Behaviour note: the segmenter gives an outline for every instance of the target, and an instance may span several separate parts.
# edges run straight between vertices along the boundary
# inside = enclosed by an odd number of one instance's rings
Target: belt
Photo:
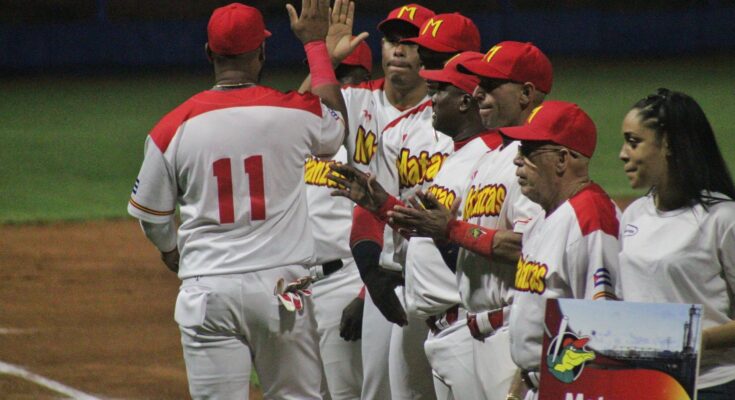
[[[426,322],[429,328],[434,335],[449,327],[457,321],[466,317],[466,310],[458,305],[454,305],[441,314],[427,318]]]
[[[521,370],[521,378],[528,388],[531,390],[537,391],[539,387],[540,379],[540,373],[535,371]]]

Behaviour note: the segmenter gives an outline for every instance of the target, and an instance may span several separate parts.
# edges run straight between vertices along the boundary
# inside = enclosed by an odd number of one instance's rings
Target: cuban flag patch
[[[606,286],[611,287],[612,283],[609,271],[604,267],[596,270],[594,274],[594,286],[597,287],[602,286]]]
[[[137,194],[137,192],[139,185],[140,182],[139,177],[138,180],[137,178],[133,187],[132,192],[133,194]]]

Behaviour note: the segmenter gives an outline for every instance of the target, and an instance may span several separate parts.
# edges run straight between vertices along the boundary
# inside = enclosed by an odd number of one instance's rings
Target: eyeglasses
[[[554,145],[549,145],[545,143],[540,143],[538,144],[523,144],[518,146],[518,154],[524,158],[529,159],[534,156],[545,153],[554,152],[559,152],[565,148],[560,146]]]

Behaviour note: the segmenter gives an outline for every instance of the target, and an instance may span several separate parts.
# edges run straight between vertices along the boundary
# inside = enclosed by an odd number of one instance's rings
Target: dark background
[[[208,68],[202,50],[206,37],[206,23],[213,9],[231,1],[204,0],[1,0],[0,5],[0,72],[8,73],[69,70],[95,72],[102,68]],[[659,0],[639,1],[565,0],[561,1],[533,0],[470,0],[452,1],[426,0],[419,3],[440,12],[459,11],[473,18],[482,33],[484,49],[502,40],[532,41],[549,55],[596,57],[649,57],[706,54],[735,54],[735,0]],[[302,61],[303,51],[288,26],[284,0],[254,0],[245,2],[264,11],[267,26],[275,34],[268,42],[268,61],[270,65],[284,66]],[[397,1],[369,1],[357,1],[356,30],[365,30],[373,34],[368,42],[376,51],[380,39],[374,27],[390,10],[405,3]]]

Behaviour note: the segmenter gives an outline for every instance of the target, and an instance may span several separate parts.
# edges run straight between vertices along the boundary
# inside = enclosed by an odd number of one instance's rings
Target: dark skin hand
[[[460,203],[460,199],[456,199],[450,210],[437,200],[433,194],[419,191],[415,194],[419,200],[413,199],[408,200],[412,207],[405,207],[397,206],[388,213],[390,223],[407,231],[414,236],[431,237],[440,245],[446,244],[448,239],[448,225],[450,221],[457,219]],[[515,265],[520,255],[522,235],[510,230],[498,230],[493,239],[492,259]]]
[[[342,313],[340,325],[340,336],[347,341],[356,341],[361,339],[362,322],[364,306],[364,298],[356,297],[345,307]]]
[[[445,243],[448,237],[448,232],[447,228],[450,221],[457,219],[459,207],[461,203],[459,199],[455,200],[450,210],[439,202],[432,193],[425,193],[421,191],[416,191],[416,198],[409,198],[410,207],[395,206],[392,211],[388,211],[388,215],[390,223],[408,232],[413,236],[428,237],[433,238],[435,241]]]
[[[176,249],[168,252],[161,252],[161,258],[164,263],[168,269],[175,273],[178,273],[179,267],[179,263],[180,255],[177,247]]]
[[[339,196],[348,198],[357,204],[371,212],[376,213],[390,196],[380,184],[376,182],[374,176],[364,173],[351,166],[343,164],[330,164],[330,171],[327,176],[327,178],[337,183],[339,187],[330,194],[333,196]]]

